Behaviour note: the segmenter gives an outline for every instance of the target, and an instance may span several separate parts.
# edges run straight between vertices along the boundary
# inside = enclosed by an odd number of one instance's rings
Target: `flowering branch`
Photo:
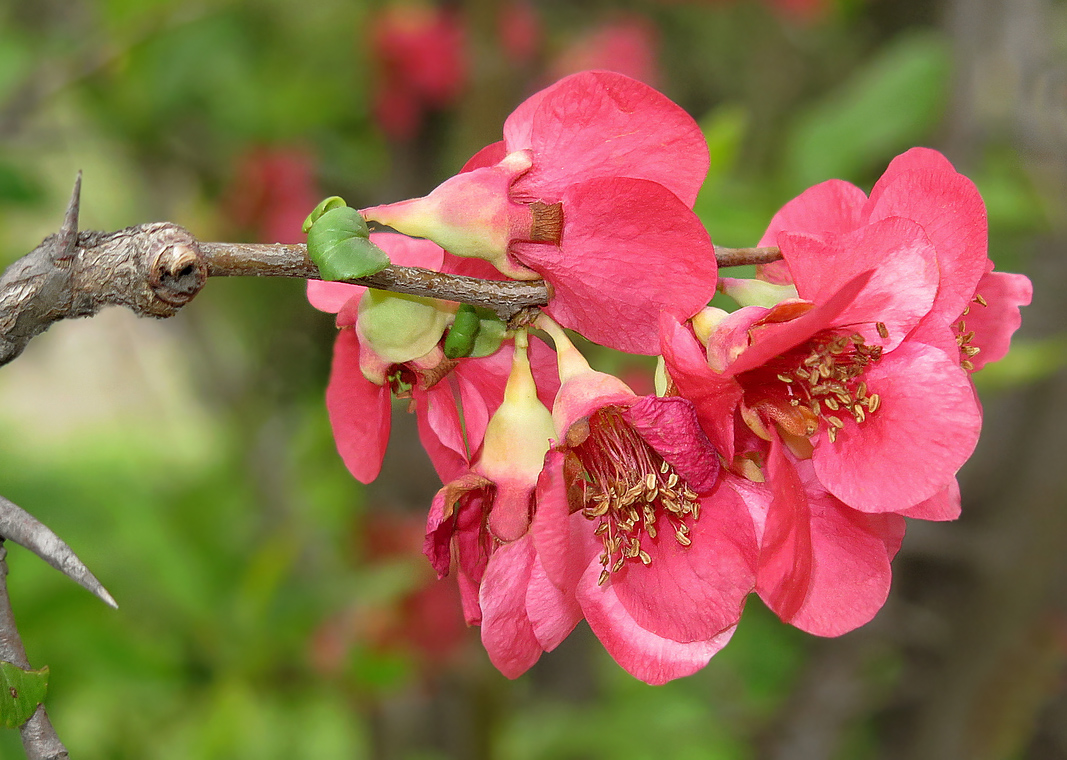
[[[77,231],[81,178],[79,173],[60,231],[44,240],[32,252],[10,265],[0,278],[0,366],[16,358],[31,339],[59,319],[92,316],[106,305],[125,305],[141,316],[170,317],[195,296],[211,276],[261,276],[321,279],[317,267],[308,258],[304,244],[256,244],[201,242],[185,229],[168,221],[139,225],[113,232]],[[373,288],[487,307],[507,321],[527,308],[546,305],[551,294],[545,281],[484,280],[412,267],[389,266],[373,275],[349,281]],[[720,267],[770,263],[781,257],[778,248],[716,248],[716,258]]]

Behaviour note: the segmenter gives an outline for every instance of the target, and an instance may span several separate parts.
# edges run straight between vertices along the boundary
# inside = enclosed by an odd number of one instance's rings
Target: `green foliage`
[[[16,728],[26,722],[33,714],[39,704],[43,702],[47,691],[49,670],[45,667],[38,670],[23,669],[9,662],[0,662],[0,726],[7,728]]]
[[[1014,340],[1008,355],[999,361],[985,367],[973,376],[976,385],[981,392],[994,392],[1031,384],[1045,380],[1062,370],[1067,364],[1067,336],[1061,333],[1044,339],[1036,340]]]
[[[889,157],[925,140],[942,115],[947,100],[950,59],[946,43],[941,37],[925,32],[902,35],[887,45],[869,62],[854,73],[842,86],[803,110],[797,118],[788,140],[787,171],[797,191],[831,177],[841,178],[861,177],[882,169]]]

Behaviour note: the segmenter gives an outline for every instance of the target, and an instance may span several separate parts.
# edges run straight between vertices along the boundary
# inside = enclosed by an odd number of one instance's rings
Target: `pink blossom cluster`
[[[393,262],[488,278],[545,279],[552,295],[533,326],[511,330],[499,351],[450,360],[440,346],[455,320],[457,305],[332,283],[309,282],[310,302],[337,315],[338,337],[326,400],[339,451],[356,478],[367,483],[377,475],[388,436],[391,398],[410,398],[425,447],[444,484],[430,507],[424,551],[439,575],[456,574],[467,624],[478,625],[489,658],[507,677],[517,677],[560,643],[583,618],[620,666],[645,682],[660,683],[698,671],[731,638],[749,594],[756,593],[782,620],[816,635],[837,636],[868,622],[888,598],[892,559],[902,543],[906,519],[951,520],[961,511],[956,474],[976,446],[982,411],[970,376],[1005,353],[1032,290],[1027,277],[995,272],[986,252],[986,210],[975,186],[937,152],[918,147],[896,158],[870,193],[836,179],[809,189],[775,214],[759,245],[780,247],[783,258],[747,281],[718,276],[713,243],[691,209],[708,167],[708,152],[698,125],[682,109],[651,88],[619,74],[596,71],[572,75],[526,100],[504,123],[503,140],[480,151],[459,173],[422,198],[366,209],[365,216],[400,232],[374,235]],[[663,357],[655,394],[638,395],[615,376],[592,370],[566,331],[617,350]],[[739,303],[731,313],[707,304],[718,288]]]

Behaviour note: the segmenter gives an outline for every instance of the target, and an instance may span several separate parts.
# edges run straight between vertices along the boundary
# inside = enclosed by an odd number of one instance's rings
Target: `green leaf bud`
[[[358,211],[346,206],[331,208],[314,221],[308,233],[308,255],[318,268],[323,280],[348,280],[368,276],[389,266],[390,260],[385,252],[369,240],[369,232],[365,221]]]

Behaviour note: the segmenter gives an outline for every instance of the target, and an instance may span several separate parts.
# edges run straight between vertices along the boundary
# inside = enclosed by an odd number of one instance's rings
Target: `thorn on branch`
[[[76,555],[71,548],[46,526],[30,514],[0,495],[0,540],[6,539],[12,541],[29,550],[53,567],[92,593],[113,608],[118,608],[116,601]]]
[[[63,223],[59,231],[53,256],[53,261],[56,266],[64,269],[69,268],[73,260],[78,240],[78,228],[80,209],[80,197],[82,178],[82,173],[80,169],[76,176],[71,198],[65,213]]]

